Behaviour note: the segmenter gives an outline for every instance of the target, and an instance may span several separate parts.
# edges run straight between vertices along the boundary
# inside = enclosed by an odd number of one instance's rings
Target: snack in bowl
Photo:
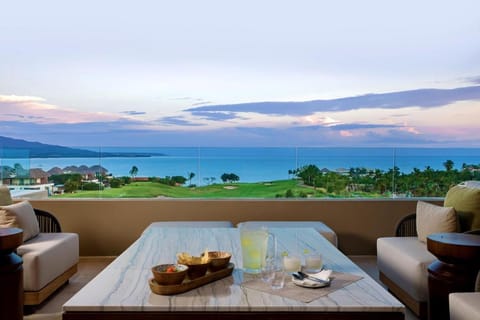
[[[160,264],[152,268],[152,272],[155,280],[158,284],[163,285],[174,285],[182,283],[186,276],[189,268],[183,264]]]
[[[231,253],[223,251],[208,251],[207,254],[209,261],[210,261],[209,270],[213,272],[216,271],[220,270],[227,267],[229,263],[231,257]],[[206,253],[201,254],[204,256],[205,254]]]
[[[187,274],[188,278],[192,280],[205,275],[207,271],[210,262],[209,261],[208,256],[204,255],[199,257],[193,256],[185,252],[177,253],[177,261],[179,264],[183,264],[188,266]]]

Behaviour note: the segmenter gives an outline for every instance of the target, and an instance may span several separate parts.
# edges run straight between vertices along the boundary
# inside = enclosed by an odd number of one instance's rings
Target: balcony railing
[[[171,197],[176,198],[329,198],[383,198],[436,197],[443,196],[450,186],[466,180],[480,180],[480,149],[359,148],[101,148],[84,148],[92,153],[87,157],[52,154],[48,157],[41,157],[37,151],[17,149],[0,149],[0,176],[2,183],[10,185],[13,192],[30,193],[41,191],[53,198],[71,197],[106,198],[126,197],[133,198]]]

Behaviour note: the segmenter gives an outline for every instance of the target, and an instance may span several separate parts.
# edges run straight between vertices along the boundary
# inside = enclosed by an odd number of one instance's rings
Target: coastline
[[[376,169],[386,172],[396,166],[403,173],[410,173],[415,168],[423,171],[427,166],[434,170],[443,170],[445,160],[453,160],[455,169],[461,169],[463,163],[470,164],[480,164],[480,148],[458,148],[454,149],[438,148],[295,148],[182,148],[140,148],[96,147],[103,156],[86,158],[70,157],[42,158],[27,157],[11,158],[1,158],[1,165],[14,166],[16,162],[29,169],[38,168],[47,171],[55,167],[62,168],[73,166],[101,166],[114,176],[130,176],[129,172],[134,165],[138,168],[137,177],[147,177],[188,176],[190,172],[196,174],[192,182],[199,186],[220,180],[221,175],[225,173],[234,173],[240,177],[240,182],[264,182],[289,179],[293,176],[288,171],[311,164],[316,165],[319,169],[337,172],[346,172],[351,168],[365,168],[371,170]],[[125,154],[136,155],[147,154],[152,155],[147,157],[108,157],[104,155],[113,154]]]

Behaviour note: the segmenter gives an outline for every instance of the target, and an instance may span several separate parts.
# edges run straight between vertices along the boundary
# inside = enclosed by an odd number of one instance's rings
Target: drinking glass
[[[316,273],[321,271],[323,267],[323,262],[322,255],[319,253],[309,253],[305,255],[305,272],[310,273]]]
[[[270,241],[268,241],[266,250],[265,259],[263,262],[261,272],[262,280],[270,284],[274,276],[275,269],[275,265],[277,262],[277,243],[275,238],[274,238]]]
[[[283,267],[286,272],[291,273],[296,272],[301,270],[301,260],[299,256],[294,254],[290,254],[283,257]]]
[[[271,288],[275,290],[283,288],[285,283],[285,272],[281,263],[277,262],[273,264],[273,268],[271,280]]]
[[[261,273],[261,277],[263,281],[267,283],[271,283],[272,280],[274,275],[274,263],[271,261],[266,261],[264,266],[262,268]]]

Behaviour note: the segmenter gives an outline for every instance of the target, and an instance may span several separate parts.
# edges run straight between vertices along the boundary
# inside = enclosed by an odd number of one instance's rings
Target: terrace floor
[[[35,313],[25,316],[24,320],[36,319],[37,320],[62,320],[62,305],[68,300],[87,283],[92,279],[110,263],[115,258],[109,257],[81,257],[78,267],[78,272],[70,279],[69,283],[54,294],[35,310]],[[374,279],[381,283],[378,279],[378,271],[376,263],[376,256],[349,256],[351,260],[359,266]],[[418,319],[407,307],[405,320],[416,320]]]

